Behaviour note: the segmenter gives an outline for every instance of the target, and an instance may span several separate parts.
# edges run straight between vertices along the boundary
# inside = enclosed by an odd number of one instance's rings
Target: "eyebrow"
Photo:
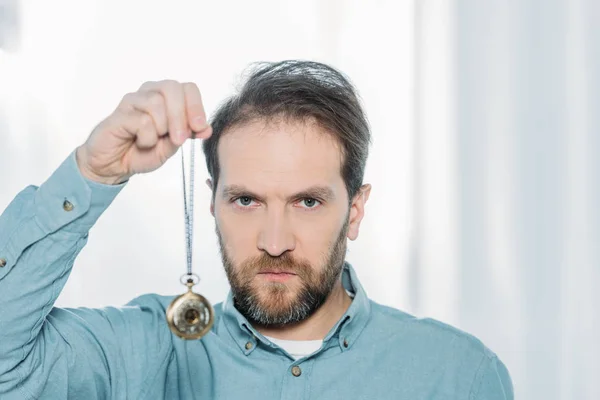
[[[330,187],[324,186],[312,186],[288,197],[286,201],[308,198],[320,199],[327,202],[334,200],[335,196],[334,192]],[[254,193],[242,185],[231,184],[224,187],[222,192],[222,196],[224,199],[248,196],[260,201],[264,201],[263,197]]]

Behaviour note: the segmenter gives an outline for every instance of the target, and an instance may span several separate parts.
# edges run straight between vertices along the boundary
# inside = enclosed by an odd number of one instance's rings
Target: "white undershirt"
[[[307,356],[311,354],[317,350],[322,346],[323,340],[287,340],[272,338],[274,337],[265,336],[268,340],[275,344],[286,351],[296,360],[303,357]]]
[[[286,340],[274,338],[269,336],[265,336],[268,340],[275,344],[287,352],[296,360],[303,357],[310,355],[321,347],[323,343],[323,340]],[[354,294],[346,290],[349,296],[353,298]]]

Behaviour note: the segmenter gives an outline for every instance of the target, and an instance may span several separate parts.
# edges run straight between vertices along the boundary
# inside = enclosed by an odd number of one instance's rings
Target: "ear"
[[[350,206],[350,210],[349,223],[347,237],[351,240],[355,240],[358,236],[359,232],[360,224],[364,216],[365,210],[365,205],[370,195],[371,188],[371,184],[366,184],[361,186],[361,187],[357,193],[354,197]]]
[[[210,212],[213,217],[214,217],[214,200],[213,202],[214,197],[213,184],[211,179],[207,179],[205,182],[211,191],[211,197]]]

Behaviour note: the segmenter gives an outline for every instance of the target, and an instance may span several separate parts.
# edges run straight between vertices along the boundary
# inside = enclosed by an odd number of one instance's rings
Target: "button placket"
[[[283,374],[282,378],[283,386],[280,398],[285,399],[292,399],[307,398],[307,394],[310,389],[310,382],[312,371],[314,364],[314,358],[310,358],[302,361],[298,360],[287,364],[287,360],[280,360],[287,365],[287,368],[281,371]]]

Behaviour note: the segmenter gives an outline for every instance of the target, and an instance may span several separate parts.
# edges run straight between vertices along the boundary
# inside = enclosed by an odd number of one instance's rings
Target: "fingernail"
[[[208,125],[204,118],[200,117],[196,117],[193,121],[195,126],[198,128],[198,131],[201,131],[207,128]]]

